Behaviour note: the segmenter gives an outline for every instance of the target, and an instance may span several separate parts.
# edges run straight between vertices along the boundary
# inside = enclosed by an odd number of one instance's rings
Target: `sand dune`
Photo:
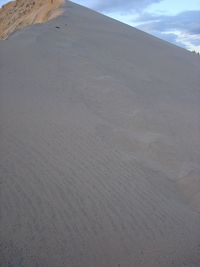
[[[17,30],[21,29],[25,27],[33,24],[42,23],[46,22],[54,18],[62,13],[61,7],[65,0],[16,0],[6,4],[0,8],[0,39],[6,39],[11,34]]]
[[[200,212],[199,208],[200,180],[200,97],[199,58],[186,50],[176,47],[116,21],[69,2],[65,6],[63,15],[45,24],[32,26],[16,32],[5,41],[0,41],[0,126],[1,224],[1,266],[29,266],[112,267],[183,267],[200,267]]]

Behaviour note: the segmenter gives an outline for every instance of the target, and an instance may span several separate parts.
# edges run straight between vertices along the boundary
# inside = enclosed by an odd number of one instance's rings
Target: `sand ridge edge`
[[[31,25],[35,24],[44,23],[62,14],[62,7],[65,1],[63,0],[26,0],[15,0],[17,1],[12,1],[4,5],[0,9],[0,39],[4,40],[8,38],[10,34],[11,34],[18,30]]]

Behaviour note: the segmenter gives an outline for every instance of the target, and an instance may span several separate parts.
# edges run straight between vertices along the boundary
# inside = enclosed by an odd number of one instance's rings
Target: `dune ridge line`
[[[17,1],[12,1],[4,5],[0,9],[0,39],[4,40],[8,38],[10,34],[11,34],[18,30],[30,25],[44,23],[62,14],[62,5],[64,4],[64,0],[15,0]]]

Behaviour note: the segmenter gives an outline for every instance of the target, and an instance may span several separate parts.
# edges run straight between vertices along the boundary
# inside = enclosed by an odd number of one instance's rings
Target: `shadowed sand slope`
[[[1,266],[24,266],[115,267],[183,267],[200,267],[200,261],[200,120],[200,80],[199,75],[200,59],[191,53],[75,4],[68,3],[62,16],[42,25],[35,25],[17,32],[7,40],[0,42],[0,115],[1,227]]]
[[[0,10],[0,39],[5,39],[11,34],[17,30],[33,24],[42,23],[46,22],[51,19],[61,14],[61,7],[65,0],[17,0],[8,3],[3,6]]]

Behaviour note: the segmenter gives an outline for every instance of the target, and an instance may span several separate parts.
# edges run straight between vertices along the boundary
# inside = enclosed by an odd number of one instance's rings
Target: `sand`
[[[26,266],[112,267],[183,267],[200,267],[200,261],[200,98],[199,57],[189,52],[85,8],[69,2],[65,7],[63,15],[45,24],[31,26],[15,33],[6,40],[0,42],[0,124],[1,226],[1,266]]]
[[[62,14],[62,6],[65,0],[15,0],[17,1],[12,1],[4,5],[0,9],[0,39],[5,39],[9,37],[12,33],[18,30],[31,25],[40,23],[44,23]]]

